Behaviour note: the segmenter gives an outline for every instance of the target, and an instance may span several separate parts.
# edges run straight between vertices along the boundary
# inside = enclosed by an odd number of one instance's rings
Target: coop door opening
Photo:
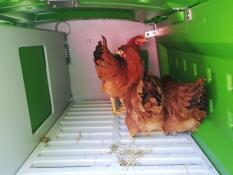
[[[30,117],[30,119],[32,131],[34,133],[49,116],[51,115],[52,111],[51,102],[48,84],[46,65],[44,47],[42,46],[31,46],[27,47],[20,47],[19,49],[19,53],[22,70],[23,77],[24,81],[26,94]]]

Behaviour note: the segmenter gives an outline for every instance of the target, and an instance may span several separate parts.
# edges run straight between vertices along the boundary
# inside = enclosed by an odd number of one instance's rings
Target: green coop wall
[[[189,82],[201,77],[205,77],[207,82],[206,85],[208,89],[209,105],[208,115],[201,126],[196,133],[192,134],[195,139],[221,174],[233,174],[233,155],[232,151],[233,145],[233,61],[232,57],[233,45],[233,37],[232,33],[233,29],[233,25],[229,23],[232,19],[233,15],[231,8],[233,3],[227,0],[228,4],[213,0],[199,5],[192,8],[193,19],[190,21],[178,23],[172,26],[172,34],[168,36],[159,38],[160,45],[159,48],[160,56],[161,74],[164,75],[168,73],[178,81],[185,81]]]

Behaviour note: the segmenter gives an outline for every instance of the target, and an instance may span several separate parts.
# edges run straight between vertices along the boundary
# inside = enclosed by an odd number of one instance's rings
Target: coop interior
[[[0,175],[7,175],[95,175],[99,174],[134,175],[228,175],[233,174],[233,68],[232,53],[233,47],[232,2],[228,0],[224,1],[210,0],[108,0],[0,0],[0,120]],[[125,115],[114,116],[109,98],[101,88],[101,81],[97,76],[93,53],[98,42],[102,40],[101,35],[106,37],[109,49],[112,53],[120,46],[127,43],[129,39],[137,35],[145,35],[148,41],[141,49],[140,55],[144,61],[145,68],[148,73],[161,77],[169,75],[177,82],[193,82],[199,78],[204,78],[208,96],[208,109],[207,114],[201,124],[195,132],[190,132],[167,134],[160,132],[140,133],[134,137],[130,137],[125,122]]]

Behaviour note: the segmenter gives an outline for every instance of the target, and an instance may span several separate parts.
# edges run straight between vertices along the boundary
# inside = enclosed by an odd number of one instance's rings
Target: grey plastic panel
[[[64,36],[61,34],[56,32],[22,28],[18,28],[9,26],[0,26],[0,98],[0,138],[2,138],[0,146],[0,175],[13,175],[39,142],[39,138],[46,133],[51,126],[62,112],[69,102],[70,98],[70,87],[68,67],[64,58]],[[19,47],[32,46],[36,45],[42,45],[45,49],[48,79],[49,90],[51,94],[52,110],[52,114],[40,127],[34,134],[32,134],[29,114],[25,90],[19,56]]]

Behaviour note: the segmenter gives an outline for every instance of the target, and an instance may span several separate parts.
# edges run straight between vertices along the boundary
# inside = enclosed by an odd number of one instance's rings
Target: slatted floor
[[[127,128],[124,123],[124,117],[113,117],[111,110],[111,106],[109,101],[76,101],[70,105],[47,135],[50,139],[46,144],[41,142],[16,175],[127,175],[214,175],[218,174],[205,156],[198,147],[189,134],[182,134],[166,136],[161,133],[153,133],[149,136],[143,135],[138,136],[133,139],[128,136]]]

